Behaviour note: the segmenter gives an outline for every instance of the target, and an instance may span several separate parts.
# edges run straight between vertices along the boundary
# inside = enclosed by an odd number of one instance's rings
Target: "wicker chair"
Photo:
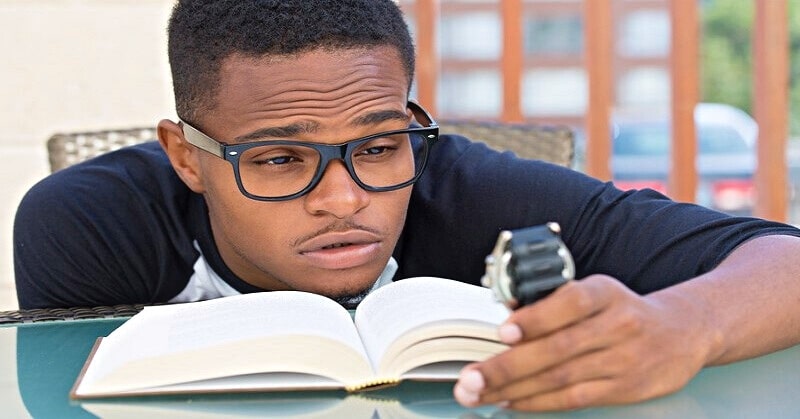
[[[47,148],[51,171],[53,172],[83,161],[101,154],[124,147],[156,139],[156,129],[152,127],[139,127],[137,128],[56,134],[47,139]]]
[[[480,141],[495,149],[512,151],[524,158],[544,160],[565,166],[571,165],[574,151],[573,131],[565,127],[559,127],[467,121],[445,121],[439,125],[441,133],[463,135],[475,141]],[[156,139],[156,130],[151,126],[126,129],[56,134],[48,139],[47,146],[50,165],[53,172],[90,158],[122,147]]]
[[[0,311],[0,326],[11,324],[43,322],[48,321],[71,320],[98,319],[123,318],[132,316],[141,311],[145,306],[141,304],[131,304],[129,305],[99,306],[95,307],[56,308],[40,309],[24,309],[5,311]]]
[[[492,122],[464,121],[446,121],[439,121],[440,133],[462,135],[476,142],[484,142],[490,147],[501,151],[510,150],[522,158],[542,160],[568,167],[572,164],[574,152],[574,136],[571,129],[561,126],[551,126],[524,124],[512,124]]]

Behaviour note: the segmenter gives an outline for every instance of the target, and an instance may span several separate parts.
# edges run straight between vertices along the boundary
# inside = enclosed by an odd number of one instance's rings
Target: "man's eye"
[[[282,166],[286,165],[290,163],[296,163],[302,161],[295,156],[276,156],[272,157],[263,156],[249,160],[256,166]]]
[[[257,164],[264,165],[271,165],[275,166],[279,165],[283,165],[299,160],[295,157],[291,156],[279,156],[277,157],[273,157],[261,159],[257,161]]]
[[[390,148],[391,147],[385,146],[373,146],[362,150],[359,154],[364,155],[376,155],[387,152]]]

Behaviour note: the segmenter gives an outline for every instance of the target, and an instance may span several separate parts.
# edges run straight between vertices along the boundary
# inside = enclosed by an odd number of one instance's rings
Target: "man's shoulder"
[[[28,191],[25,199],[36,199],[45,198],[71,201],[76,200],[105,200],[110,196],[124,200],[126,196],[142,198],[150,196],[156,199],[190,193],[189,189],[182,183],[173,170],[166,155],[157,142],[153,141],[115,150],[55,172],[42,179]]]
[[[135,224],[140,226],[139,230],[130,227],[136,235],[146,231],[141,224],[164,226],[168,220],[172,224],[198,212],[201,197],[193,193],[174,172],[165,154],[158,144],[153,142],[123,148],[65,168],[51,174],[30,188],[20,202],[15,217],[15,232],[21,234],[54,234],[65,235],[68,230],[76,234],[91,229],[107,230],[116,235],[123,225]]]
[[[169,160],[157,140],[147,142],[118,149],[95,157],[53,173],[50,177],[57,179],[62,176],[67,177],[94,176],[117,177],[127,179],[144,179],[150,177],[159,177],[173,172]]]
[[[479,141],[474,141],[459,135],[442,135],[439,142],[432,148],[426,170],[415,187],[415,194],[419,198],[426,197],[436,201],[443,199],[442,191],[457,190],[459,196],[467,196],[474,193],[480,196],[492,195],[505,196],[523,193],[527,196],[553,192],[556,187],[563,193],[564,185],[570,185],[575,190],[596,187],[597,181],[571,169],[544,161],[521,158],[509,151],[498,151]]]
[[[19,204],[14,221],[15,278],[21,307],[49,307],[164,301],[175,296],[186,285],[198,252],[193,246],[193,240],[208,228],[200,195],[194,194],[180,181],[158,143],[148,143],[117,150],[55,172],[31,188]]]
[[[504,151],[489,147],[485,142],[453,134],[442,134],[437,143],[432,147],[429,159],[429,168],[432,172],[467,167],[474,169],[478,166],[482,170],[496,171],[525,169],[526,170],[540,170],[544,171],[553,170],[560,171],[569,169],[546,161],[520,157],[508,150]]]

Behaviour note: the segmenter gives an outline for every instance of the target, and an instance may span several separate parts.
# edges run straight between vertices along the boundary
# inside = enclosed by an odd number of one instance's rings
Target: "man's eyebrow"
[[[241,136],[234,138],[234,142],[244,142],[263,139],[266,138],[291,138],[296,136],[301,133],[312,133],[318,130],[319,124],[315,122],[307,121],[309,122],[298,122],[283,126],[263,128]]]
[[[367,125],[371,125],[387,121],[395,120],[405,122],[409,122],[409,116],[404,112],[393,110],[382,110],[359,116],[353,122],[353,124],[362,126]]]

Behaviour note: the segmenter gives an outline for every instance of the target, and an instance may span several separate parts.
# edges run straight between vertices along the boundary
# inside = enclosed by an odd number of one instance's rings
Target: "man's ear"
[[[161,146],[167,155],[173,167],[177,174],[188,187],[193,191],[201,194],[205,192],[205,188],[199,158],[200,151],[185,140],[182,128],[177,124],[172,121],[166,119],[159,122],[157,128],[158,138]]]

